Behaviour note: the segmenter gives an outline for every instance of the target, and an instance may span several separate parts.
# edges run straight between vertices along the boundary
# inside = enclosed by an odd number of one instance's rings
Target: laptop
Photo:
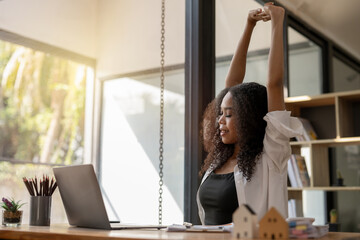
[[[89,164],[81,165],[52,168],[53,170],[60,194],[67,216],[70,225],[81,227],[112,230],[131,229],[139,229],[148,228],[157,229],[166,228],[166,226],[160,225],[140,225],[134,224],[112,223],[109,220],[104,203],[93,165]]]

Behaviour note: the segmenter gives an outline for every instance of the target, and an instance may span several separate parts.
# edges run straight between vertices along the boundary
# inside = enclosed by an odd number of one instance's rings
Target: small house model
[[[257,217],[255,213],[248,204],[242,204],[233,214],[233,221],[234,227],[232,232],[233,234],[233,238],[237,239],[244,238],[256,238],[257,236]]]
[[[259,237],[262,239],[288,239],[289,232],[289,228],[288,224],[279,212],[273,207],[272,207],[259,222]]]

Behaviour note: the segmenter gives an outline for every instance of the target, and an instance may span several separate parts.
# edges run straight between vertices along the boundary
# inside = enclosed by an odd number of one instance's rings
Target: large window
[[[117,213],[121,221],[128,222],[158,224],[159,174],[159,157],[160,93],[159,82],[161,76],[157,73],[133,77],[121,77],[116,79],[104,81],[102,91],[101,148],[100,166],[101,184],[103,189],[107,196],[114,211],[108,210]],[[182,69],[165,73],[164,138],[164,165],[163,169],[164,177],[162,210],[163,216],[162,224],[183,223],[184,177],[184,73]]]
[[[318,45],[291,27],[288,27],[288,31],[289,61],[289,96],[310,95],[318,95],[322,93],[323,80],[322,71],[322,51],[319,45]]]
[[[84,157],[85,108],[86,86],[93,81],[93,71],[91,67],[62,58],[57,57],[53,55],[0,40],[0,183],[0,192],[3,197],[13,197],[29,204],[29,195],[22,181],[22,177],[39,177],[45,174],[52,176],[52,167],[61,165],[82,164]],[[56,191],[53,200],[52,222],[62,222],[66,221],[58,191]],[[23,223],[28,222],[28,204],[23,207],[24,212]]]

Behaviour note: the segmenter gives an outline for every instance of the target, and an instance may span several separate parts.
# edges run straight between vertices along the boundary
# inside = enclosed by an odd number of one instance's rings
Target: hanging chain
[[[164,63],[165,51],[164,53],[165,45],[164,46],[165,38],[165,0],[162,0],[161,11],[161,46],[160,44],[161,50],[161,62],[160,60],[161,65],[160,88],[160,136],[159,145],[160,143],[159,152],[159,196],[158,203],[159,201],[158,212],[158,220],[160,226],[162,223],[162,205],[163,197],[162,199],[163,188],[162,190],[163,182],[163,140],[164,134],[163,136],[164,116]]]

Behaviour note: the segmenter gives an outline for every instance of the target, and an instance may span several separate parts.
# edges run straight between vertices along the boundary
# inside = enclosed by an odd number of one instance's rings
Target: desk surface
[[[160,239],[173,240],[177,239],[190,240],[197,240],[204,239],[209,240],[216,239],[231,240],[231,233],[205,233],[183,232],[167,232],[164,230],[116,230],[110,231],[91,229],[69,227],[68,225],[60,224],[54,224],[50,227],[37,227],[25,225],[16,228],[0,226],[0,239],[51,239],[58,240],[62,239],[73,240],[91,240],[114,239],[124,240],[127,239],[135,240],[152,239]],[[330,233],[320,240],[330,240],[347,239],[351,240],[360,239],[360,233]]]

